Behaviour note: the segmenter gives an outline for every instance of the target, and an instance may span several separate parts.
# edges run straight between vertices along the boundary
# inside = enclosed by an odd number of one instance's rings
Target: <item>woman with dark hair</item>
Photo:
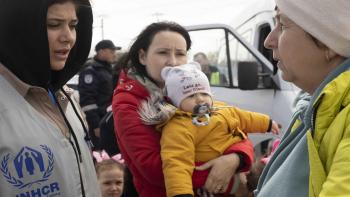
[[[160,151],[160,141],[161,133],[157,132],[155,126],[147,125],[141,120],[139,113],[142,102],[150,100],[155,108],[169,101],[162,95],[162,89],[164,86],[164,82],[160,74],[162,69],[166,66],[177,66],[187,63],[187,53],[191,46],[191,40],[187,31],[181,26],[172,22],[158,22],[147,26],[139,35],[130,48],[129,54],[124,63],[125,67],[121,73],[119,78],[119,82],[115,90],[112,107],[113,109],[114,123],[119,146],[122,154],[128,167],[132,173],[135,186],[140,196],[145,197],[159,197],[166,196]],[[223,155],[204,164],[198,168],[205,171],[194,170],[193,181],[201,182],[205,183],[203,188],[210,193],[226,191],[229,183],[236,171],[241,171],[248,170],[252,162],[253,152],[251,141],[245,141],[235,144],[228,148]],[[194,191],[189,191],[187,195],[194,195]]]
[[[33,1],[11,0],[0,0],[0,93],[0,157],[1,163],[0,190],[2,195],[9,196],[88,196],[92,197],[101,196],[89,148],[87,143],[89,139],[87,135],[81,112],[76,102],[71,98],[73,91],[63,85],[81,68],[87,57],[90,49],[92,34],[92,10],[88,0],[39,0]]]

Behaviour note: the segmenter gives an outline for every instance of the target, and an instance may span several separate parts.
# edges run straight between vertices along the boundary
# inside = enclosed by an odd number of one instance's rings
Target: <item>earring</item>
[[[330,54],[328,53],[330,53],[328,49],[325,51],[325,57],[328,62],[330,61]]]

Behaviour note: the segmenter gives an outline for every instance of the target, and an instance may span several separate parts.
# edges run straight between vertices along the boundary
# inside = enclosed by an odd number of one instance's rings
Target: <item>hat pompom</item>
[[[171,71],[173,67],[165,66],[167,67],[164,67],[161,71],[161,76],[164,81],[165,81],[168,76],[170,71]]]

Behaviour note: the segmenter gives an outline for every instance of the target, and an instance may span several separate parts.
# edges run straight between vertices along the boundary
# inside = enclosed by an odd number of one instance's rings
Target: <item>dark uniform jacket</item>
[[[95,58],[87,62],[84,70],[80,73],[79,78],[79,83],[78,87],[80,98],[80,104],[83,110],[86,114],[90,129],[94,129],[99,127],[99,123],[103,116],[107,113],[106,108],[111,104],[113,91],[112,68],[110,64],[104,61],[99,60]]]

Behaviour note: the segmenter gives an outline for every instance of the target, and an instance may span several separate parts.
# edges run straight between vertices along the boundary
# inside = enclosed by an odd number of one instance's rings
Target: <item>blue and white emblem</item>
[[[15,155],[11,155],[10,153],[4,155],[1,159],[1,164],[0,169],[4,178],[5,178],[8,183],[15,187],[20,189],[28,187],[28,188],[33,187],[34,184],[40,185],[48,180],[52,173],[54,168],[54,164],[55,160],[54,155],[51,150],[47,145],[40,145],[41,149],[37,150],[33,148],[25,146]]]
[[[93,78],[92,74],[86,74],[84,77],[84,82],[87,84],[91,84],[93,82]]]

